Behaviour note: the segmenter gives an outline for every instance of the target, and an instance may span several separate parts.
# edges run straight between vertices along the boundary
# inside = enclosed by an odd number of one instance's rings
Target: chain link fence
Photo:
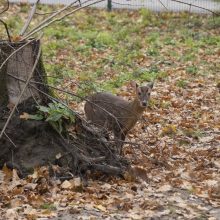
[[[105,8],[109,10],[120,9],[135,9],[146,8],[153,11],[176,11],[174,12],[182,11],[186,11],[198,13],[206,13],[214,11],[220,11],[220,1],[218,0],[108,0],[98,1],[100,2],[93,0],[78,0],[79,4],[86,4],[90,2],[94,2],[93,8],[94,7]],[[75,1],[71,0],[40,0],[40,3],[45,4],[63,4],[65,5]],[[35,0],[10,0],[10,2],[34,3],[37,1]]]

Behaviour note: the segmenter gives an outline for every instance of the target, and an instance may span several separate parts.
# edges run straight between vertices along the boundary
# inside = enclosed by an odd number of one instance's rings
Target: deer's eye
[[[138,95],[141,96],[141,92],[138,92]]]

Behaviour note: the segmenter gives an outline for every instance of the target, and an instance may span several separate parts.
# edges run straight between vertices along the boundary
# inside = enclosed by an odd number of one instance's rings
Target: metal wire
[[[106,0],[106,1],[93,5],[92,7],[104,8],[109,10],[120,9],[135,9],[146,8],[150,10],[159,12],[160,11],[186,11],[200,13],[209,13],[217,11],[220,11],[220,2],[208,0],[182,0],[178,1],[172,0]],[[40,3],[45,4],[59,4],[66,5],[64,4],[69,4],[74,0],[40,0]],[[22,0],[10,0],[10,2],[22,2]],[[27,2],[31,3],[35,3],[36,0],[27,0]],[[80,0],[80,2],[83,6],[83,3],[87,0]]]

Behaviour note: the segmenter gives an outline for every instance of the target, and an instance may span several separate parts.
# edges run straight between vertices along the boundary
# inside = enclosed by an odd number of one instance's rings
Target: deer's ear
[[[138,88],[138,84],[134,81],[131,81],[130,83],[133,88],[137,89]]]
[[[151,82],[148,84],[151,89],[152,89],[154,84],[155,83]]]

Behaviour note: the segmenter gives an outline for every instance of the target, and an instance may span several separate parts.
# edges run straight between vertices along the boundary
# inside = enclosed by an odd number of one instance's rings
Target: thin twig
[[[214,15],[219,16],[220,14],[219,12],[216,12],[212,10],[205,8],[201,6],[195,5],[191,3],[187,3],[179,0],[170,0],[172,1],[183,4],[187,5],[191,7],[194,7],[199,8],[203,10],[205,10],[213,14]],[[127,3],[121,3],[114,1],[112,1],[113,4],[127,6],[143,7],[147,6],[143,4],[137,4],[139,5],[135,4],[136,5]],[[169,9],[163,4],[163,2],[161,0],[158,0],[163,7],[167,10]]]
[[[48,97],[52,100],[56,101],[62,104],[68,108],[70,110],[76,115],[80,117],[82,119],[78,113],[74,111],[67,105],[63,102],[58,99],[53,97],[46,93],[40,90],[34,86],[33,87],[32,83],[41,85],[45,85],[45,84],[41,82],[37,82],[32,80],[30,80],[30,86],[32,86],[32,87]],[[62,89],[60,89],[54,86],[46,84],[46,86],[47,86],[58,91],[74,96],[82,100],[87,101],[91,103],[90,100],[87,99],[68,91],[66,91]],[[7,75],[20,81],[25,82],[25,80],[18,77],[11,75],[13,74],[7,73]],[[99,106],[96,107],[100,107],[102,110],[107,112],[108,114],[108,111],[104,109]],[[113,114],[112,117],[114,117]],[[86,122],[87,121],[83,120],[84,121]],[[111,114],[110,112],[109,114]],[[95,106],[95,103],[94,104]]]
[[[49,12],[44,12],[44,13],[39,11],[34,13],[37,15],[49,15],[54,14],[59,11],[63,9],[58,9],[60,10],[56,10]],[[72,7],[74,7],[74,5],[71,5],[71,7],[69,3],[68,8],[66,5],[65,7],[66,9],[64,10],[67,10]],[[78,0],[72,3],[71,4],[74,4],[78,1],[79,3],[80,7],[81,6],[81,2]]]
[[[117,125],[117,127],[118,125],[121,131],[122,129],[122,128],[118,121],[117,117],[110,112],[93,102],[92,102],[88,99],[80,96],[72,92],[61,89],[51,85],[46,84],[48,87],[56,90],[67,94],[78,98],[85,101],[90,102],[88,103],[92,104],[103,111],[114,119]],[[32,80],[30,80],[30,86],[32,86],[32,87],[48,97],[52,100],[54,100],[62,104],[70,110],[81,119],[85,122],[87,123],[87,121],[80,117],[80,115],[76,112],[74,111],[66,104],[44,92],[40,90],[36,87],[31,84],[32,83],[36,84],[45,85],[45,84],[41,82],[37,82]],[[12,75],[8,73],[7,75],[8,75],[18,80],[25,82],[25,80],[18,77]]]
[[[52,96],[43,91],[36,87],[37,86],[32,85],[33,82],[31,80],[30,86],[42,94],[46,96],[50,99],[59,103],[60,103],[69,109],[72,113],[76,115],[81,119],[82,119],[80,115],[80,114],[75,111],[72,110],[67,104]],[[19,80],[21,80],[20,78]]]
[[[7,0],[7,5],[5,9],[1,12],[0,13],[1,14],[2,14],[8,10],[9,8],[9,0]]]
[[[34,30],[29,32],[23,39],[27,39],[28,38],[34,34],[55,22],[59,21],[72,14],[82,9],[90,6],[100,2],[104,1],[106,0],[98,0],[96,1],[91,3],[77,8],[68,13],[64,15],[59,18],[57,18],[53,20],[52,20],[38,28],[37,28]]]
[[[33,5],[28,17],[28,18],[20,33],[20,36],[23,36],[25,32],[29,26],[31,21],[32,20],[36,10],[37,6],[37,4],[38,4],[40,0],[37,0],[34,5]]]
[[[25,36],[25,38],[27,38],[26,36],[30,35],[31,33],[37,29],[42,26],[53,18],[69,8],[75,4],[78,0],[77,0],[73,2],[59,10],[54,12],[53,14],[38,24],[35,28],[28,32]]]
[[[0,21],[4,26],[5,27],[8,38],[8,41],[11,42],[11,39],[9,31],[7,25],[4,21],[0,19]]]
[[[167,11],[168,9],[161,0],[158,0],[163,7],[164,7]]]
[[[58,10],[54,11],[41,13],[42,12],[35,12],[36,15],[50,15],[56,13]]]
[[[190,6],[190,8],[193,7],[195,7],[209,12],[217,16],[219,16],[220,14],[220,13],[214,11],[204,7],[189,3],[184,2],[179,0],[171,0],[171,1],[183,4]]]
[[[0,21],[4,26],[5,27],[9,42],[11,42],[11,39],[7,25],[4,21],[0,19]],[[9,0],[7,0],[7,5],[5,9],[1,12],[0,13],[1,14],[2,14],[8,10],[9,8]]]
[[[11,141],[11,144],[15,147],[13,148],[17,148],[17,146],[16,145],[6,133],[5,131],[4,134],[7,138],[9,141],[10,143]]]
[[[143,4],[134,4],[136,5],[127,3],[121,3],[113,1],[112,0],[112,4],[120,5],[125,6],[132,6],[141,7],[145,7],[145,5]]]
[[[0,134],[0,139],[1,139],[11,119],[21,99],[30,81],[32,77],[36,67],[40,58],[41,52],[41,47],[40,45],[39,49],[36,59],[31,72],[30,73],[26,82],[17,100],[17,101],[12,110],[10,113],[9,117],[8,117],[6,122]]]
[[[37,84],[44,85],[43,83],[30,80],[29,86],[30,86],[34,89],[41,93],[42,94],[46,96],[50,99],[62,104],[63,105],[66,107],[75,115],[81,120],[85,122],[87,125],[87,121],[83,118],[81,116],[79,113],[71,109],[67,104],[62,101],[58,99],[53,97],[45,92],[36,87],[37,86],[32,85],[32,83]],[[8,75],[20,81],[25,82],[25,80],[18,77],[12,75],[8,73]],[[106,144],[106,142],[99,140],[102,145],[103,143],[104,147],[106,147],[109,152],[111,152]],[[52,86],[51,86],[47,84],[46,83],[46,86],[56,89],[60,90],[57,88]],[[79,98],[83,99],[85,98],[76,95],[72,93],[70,94],[77,96]],[[107,110],[103,109],[103,111],[109,112]],[[66,92],[62,90],[61,90],[61,91]],[[67,90],[66,93],[68,93]],[[102,109],[99,105],[98,107],[100,107]],[[92,129],[93,131],[95,130],[93,129]],[[90,102],[89,99],[88,101]],[[111,114],[110,112],[109,114]],[[113,115],[112,117],[114,117]],[[117,120],[116,118],[115,120]]]

